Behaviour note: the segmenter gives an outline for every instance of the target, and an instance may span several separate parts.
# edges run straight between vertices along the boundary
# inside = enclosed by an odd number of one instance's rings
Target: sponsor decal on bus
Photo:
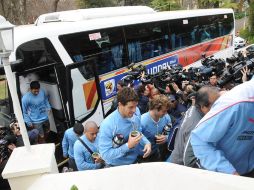
[[[114,91],[116,85],[115,84],[115,79],[111,79],[104,82],[104,88],[106,97],[107,97],[111,96]]]
[[[148,74],[153,74],[159,72],[161,70],[168,68],[173,65],[175,65],[179,63],[178,60],[178,55],[173,55],[175,56],[171,56],[161,60],[154,62],[153,63],[146,66]]]
[[[126,77],[126,73],[122,73],[111,78],[104,80],[103,79],[100,83],[100,86],[102,90],[102,100],[106,100],[116,95],[117,91],[116,85],[117,81],[121,80],[125,75]],[[167,57],[163,59],[159,60],[158,60],[147,65],[146,66],[147,70],[149,74],[153,74],[158,72],[163,69],[165,69],[171,66],[179,63],[178,59],[178,55],[172,55],[174,56]],[[138,84],[140,82],[136,80],[134,84]]]

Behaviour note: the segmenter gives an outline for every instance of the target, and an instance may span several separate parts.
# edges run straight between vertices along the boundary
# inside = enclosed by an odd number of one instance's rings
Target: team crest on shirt
[[[106,96],[109,96],[113,94],[115,87],[115,79],[111,79],[109,80],[108,80],[104,82],[105,92]]]

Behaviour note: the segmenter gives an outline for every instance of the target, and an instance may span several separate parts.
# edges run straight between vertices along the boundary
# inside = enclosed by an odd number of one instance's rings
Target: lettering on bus
[[[165,69],[171,66],[179,63],[178,59],[178,55],[173,55],[175,56],[168,57],[164,59],[158,61],[150,64],[146,66],[148,74],[153,74],[158,72],[163,69]]]

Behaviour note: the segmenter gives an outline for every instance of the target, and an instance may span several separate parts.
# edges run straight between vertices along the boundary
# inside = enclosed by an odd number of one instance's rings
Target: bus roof
[[[142,14],[155,13],[155,12],[152,8],[145,6],[123,6],[121,7],[107,7],[99,8],[81,9],[66,11],[56,12],[44,14],[39,16],[37,20],[35,22],[36,25],[44,24],[50,22],[57,22],[61,21],[68,22],[78,21],[94,19],[108,17],[106,18],[120,16],[138,15]]]
[[[33,24],[29,25],[17,26],[14,29],[14,35],[15,47],[17,47],[21,44],[25,42],[37,39],[44,38],[48,38],[57,37],[60,35],[79,32],[86,31],[90,31],[99,29],[104,28],[109,28],[119,26],[129,25],[148,22],[152,22],[162,20],[176,19],[190,17],[210,15],[221,14],[233,13],[233,9],[201,9],[197,10],[187,10],[179,11],[157,12],[139,14],[127,15],[126,14],[118,16],[100,17],[70,22],[64,21],[50,22],[42,24]],[[90,11],[95,9],[89,9]],[[69,11],[63,11],[67,13]]]

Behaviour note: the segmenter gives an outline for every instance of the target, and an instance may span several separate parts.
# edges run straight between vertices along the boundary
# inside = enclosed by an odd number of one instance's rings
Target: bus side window
[[[98,73],[101,74],[109,72],[113,70],[117,69],[115,64],[114,63],[112,54],[111,50],[112,49],[105,44],[103,42],[101,45],[101,53],[99,57],[99,61],[98,59],[97,64]]]
[[[181,36],[180,36],[182,32],[181,31],[180,26],[182,25],[180,20],[176,19],[178,20],[170,20],[169,23],[171,40],[170,39],[171,44],[170,42],[171,48],[173,50],[175,50],[181,47]]]
[[[210,39],[211,37],[205,26],[204,25],[200,31],[201,42],[205,41]]]
[[[112,46],[111,49],[112,54],[114,63],[116,67],[117,68],[121,68],[123,64],[123,57],[122,59],[123,55],[123,44],[119,44],[119,45]]]
[[[61,42],[75,63],[79,58],[75,56],[81,54],[83,58],[83,61],[86,61],[87,59],[94,58],[98,74],[102,74],[113,71],[127,65],[128,62],[126,54],[126,50],[124,44],[123,32],[121,27],[114,28],[104,29],[100,30],[68,34],[59,36]],[[87,79],[91,76],[89,75],[87,76],[83,76]],[[74,53],[78,51],[83,53]]]
[[[140,43],[141,42],[138,41],[134,42],[130,42],[128,43],[128,47],[129,59],[131,63],[134,62],[134,63],[142,60],[141,48]]]
[[[127,26],[125,27],[126,41],[127,39],[129,58],[130,62],[138,62],[143,60],[148,59],[161,55],[161,54],[169,52],[170,49],[169,46],[168,25],[166,21],[162,21],[160,22],[146,23]]]
[[[227,15],[223,15],[223,21],[222,19],[223,23],[223,35],[226,35],[230,33],[233,29],[233,19],[232,15],[228,14]]]
[[[92,69],[90,64],[83,64],[85,65],[81,66],[78,68],[80,72],[81,72],[84,77],[85,75],[85,78],[92,78],[93,76],[93,69]],[[76,54],[78,55],[74,55],[73,58],[75,61],[76,62],[84,62],[84,56],[80,54]]]
[[[200,42],[198,31],[199,31],[198,26],[198,25],[194,27],[191,33],[191,44],[195,44]]]
[[[21,70],[22,71],[28,69],[30,69],[47,65],[61,62],[61,60],[58,55],[53,46],[49,40],[45,38],[34,40],[28,42],[21,45],[17,48],[16,55],[17,59],[22,59],[22,63],[18,66]]]
[[[230,33],[233,28],[233,26],[231,25],[233,22],[233,18],[229,13],[225,18],[225,15],[221,15],[203,16],[198,18],[199,30],[199,35],[201,39],[201,41],[205,41],[211,39],[212,39],[226,35]]]

